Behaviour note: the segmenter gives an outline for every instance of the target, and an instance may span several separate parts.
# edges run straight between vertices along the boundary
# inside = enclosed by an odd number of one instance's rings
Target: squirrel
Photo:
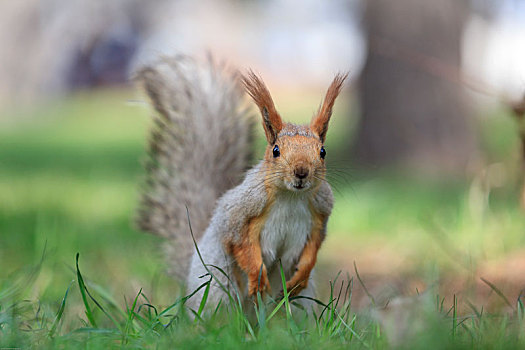
[[[286,288],[290,296],[314,297],[314,287],[311,281],[318,251],[325,237],[327,222],[333,206],[332,190],[325,178],[325,141],[334,103],[348,74],[337,74],[330,85],[322,103],[308,125],[297,125],[283,121],[263,80],[251,70],[243,75],[226,69],[210,60],[203,65],[190,57],[165,57],[138,71],[135,78],[143,87],[156,111],[153,130],[149,142],[149,160],[146,165],[147,179],[138,215],[138,224],[141,229],[167,238],[166,249],[171,271],[185,283],[188,293],[195,291],[207,281],[202,276],[213,275],[207,302],[213,305],[229,302],[226,289],[237,291],[243,302],[251,300],[259,293],[275,297],[282,294],[281,265],[286,279]],[[259,109],[267,142],[264,158],[241,177],[248,167],[252,156],[254,123],[244,102],[243,88]],[[186,302],[189,307],[198,307],[204,292],[203,287]],[[189,222],[196,241],[197,250],[190,232]]]

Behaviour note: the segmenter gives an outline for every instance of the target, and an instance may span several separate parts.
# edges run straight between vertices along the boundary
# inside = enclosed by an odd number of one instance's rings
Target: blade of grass
[[[69,285],[66,291],[59,308],[55,317],[54,321],[48,334],[48,335],[52,339],[55,334],[56,331],[64,312],[69,291],[71,286],[74,282],[73,280]]]
[[[518,319],[522,322],[524,318],[525,313],[525,309],[524,304],[522,299],[523,295],[521,294],[520,294],[517,299],[517,311]]]
[[[285,305],[286,315],[288,321],[292,320],[291,319],[291,311],[288,292],[286,286],[286,280],[283,269],[281,260],[279,260],[280,271],[282,284],[283,290],[283,297]]]
[[[85,313],[88,320],[93,327],[97,328],[97,325],[95,319],[88,302],[86,292],[86,287],[83,279],[79,269],[78,262],[79,258],[79,254],[77,251],[76,258],[76,267],[77,279],[82,299],[85,309]]]
[[[138,299],[142,292],[142,287],[137,294],[130,309],[128,311],[128,316],[125,327],[124,326],[123,339],[123,344],[127,344],[129,332],[132,326],[133,320],[135,316],[135,310],[137,303]]]
[[[457,317],[457,309],[458,303],[456,295],[454,293],[453,298],[453,306],[452,327],[452,338],[455,339],[456,335]]]
[[[197,313],[200,319],[207,301],[210,288],[212,280],[212,277],[210,277],[203,294]],[[196,318],[195,321],[197,320]]]
[[[76,263],[77,275],[79,279],[79,285],[81,282],[82,286],[82,290],[86,292],[84,293],[83,294],[83,301],[85,297],[87,293],[87,295],[104,314],[115,326],[121,333],[122,331],[120,325],[111,314],[108,313],[96,299],[92,296],[87,287],[83,279],[78,266],[79,253],[77,253],[76,259]],[[87,301],[87,297],[84,303],[84,304],[88,306],[86,303]],[[94,322],[93,314],[91,313],[93,320]]]
[[[330,286],[330,300],[332,300],[332,301],[329,305],[329,311],[328,316],[329,314],[328,320],[325,324],[325,331],[329,331],[334,321],[335,315],[335,311],[334,302],[336,301],[334,297],[334,283],[331,281],[329,282]]]
[[[219,301],[212,315],[212,318],[213,320],[216,316],[222,304],[222,299],[220,300]]]
[[[197,293],[209,283],[206,281],[188,295],[179,298],[172,304],[159,313],[155,318],[155,321],[150,328],[150,330],[154,328],[154,326],[158,324],[162,324],[160,319],[163,317],[170,317],[170,321],[165,325],[163,323],[163,327],[166,328],[170,327],[177,315],[172,316],[167,313],[172,310],[178,306],[183,305],[186,301]]]
[[[481,314],[473,304],[468,300],[466,300],[467,305],[468,305],[475,314],[478,319],[481,318]]]
[[[504,294],[493,284],[484,278],[482,277],[479,278],[486,284],[499,296],[503,299],[505,303],[513,309],[515,309],[514,308],[510,302]]]
[[[118,313],[122,319],[126,319],[128,316],[115,299],[106,289],[99,285],[91,281],[87,281],[85,285],[89,285],[89,290],[93,290],[97,295],[97,296],[103,300],[105,304],[109,306],[112,310]]]
[[[283,297],[278,303],[267,318],[266,321],[267,324],[269,320],[274,317],[274,316],[279,310],[285,302],[285,298]]]
[[[257,303],[255,307],[257,319],[260,331],[264,329],[266,325],[266,308],[262,300],[262,298],[260,293],[258,290],[257,295]]]
[[[156,307],[153,305],[149,303],[144,303],[140,305],[139,306],[137,310],[137,314],[138,312],[139,314],[143,307],[147,307],[149,311],[150,310],[153,310],[156,316],[158,315],[158,311]],[[151,316],[150,313],[149,316]]]
[[[357,278],[364,290],[366,294],[369,298],[371,301],[373,306],[375,307],[376,305],[375,299],[374,298],[367,288],[360,276],[357,269],[356,263],[354,260],[354,268],[356,275]]]

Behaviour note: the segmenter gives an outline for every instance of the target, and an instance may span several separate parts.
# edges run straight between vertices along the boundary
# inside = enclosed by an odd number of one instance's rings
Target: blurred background
[[[473,302],[495,308],[505,304],[480,277],[498,286],[513,301],[525,286],[525,224],[522,198],[525,122],[521,121],[525,108],[525,1],[517,0],[339,0],[331,1],[253,0],[157,1],[123,0],[104,1],[28,0],[0,2],[0,279],[9,280],[10,276],[45,257],[41,270],[29,293],[35,299],[57,301],[73,278],[74,255],[79,251],[84,272],[93,285],[120,298],[143,288],[154,303],[169,303],[179,293],[176,283],[166,275],[158,238],[138,232],[131,224],[139,196],[150,111],[129,79],[137,68],[165,54],[181,53],[204,58],[209,54],[241,70],[250,67],[263,75],[285,120],[308,123],[335,72],[348,71],[350,79],[336,105],[327,144],[337,202],[321,254],[319,281],[322,292],[339,270],[354,275],[354,262],[372,294],[380,300],[430,289],[449,299],[455,294]]]

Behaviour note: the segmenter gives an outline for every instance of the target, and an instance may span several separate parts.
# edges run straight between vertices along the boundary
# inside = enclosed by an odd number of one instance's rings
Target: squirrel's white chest
[[[280,259],[284,266],[289,266],[297,261],[305,245],[311,230],[312,224],[312,218],[307,199],[290,196],[289,197],[279,198],[275,201],[271,208],[261,234],[261,247],[263,259],[266,266],[270,267]]]

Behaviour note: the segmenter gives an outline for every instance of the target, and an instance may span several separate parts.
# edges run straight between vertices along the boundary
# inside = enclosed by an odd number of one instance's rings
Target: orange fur
[[[275,181],[275,175],[278,171],[281,177],[287,181],[293,181],[294,177],[294,169],[307,169],[310,174],[315,174],[316,177],[321,180],[325,178],[324,171],[316,171],[316,168],[323,167],[324,160],[319,157],[319,151],[323,144],[317,137],[309,137],[298,135],[294,136],[282,136],[275,143],[279,145],[281,156],[275,159],[272,154],[273,145],[267,145],[264,157],[267,166],[265,182],[266,186],[266,190],[268,195],[279,190],[272,181],[272,176]],[[314,186],[319,186],[322,182],[317,182]],[[291,124],[285,123],[285,129]]]
[[[247,274],[248,282],[248,295],[255,296],[258,290],[262,295],[264,292],[271,293],[271,289],[267,275],[267,271],[262,258],[260,240],[260,234],[265,222],[265,215],[250,219],[243,229],[241,236],[241,240],[237,243],[231,243],[229,246],[230,253],[236,261],[238,267]],[[260,276],[260,284],[259,281],[259,274]]]
[[[270,144],[274,143],[280,130],[282,129],[283,125],[282,119],[276,109],[269,91],[268,89],[260,77],[250,70],[246,75],[242,76],[242,82],[247,92],[253,99],[260,110],[263,117],[263,125],[267,139]]]
[[[320,137],[323,142],[325,140],[329,122],[332,114],[332,109],[335,101],[341,90],[343,84],[348,74],[337,74],[333,80],[327,91],[326,95],[320,108],[315,117],[311,120],[310,128]]]

